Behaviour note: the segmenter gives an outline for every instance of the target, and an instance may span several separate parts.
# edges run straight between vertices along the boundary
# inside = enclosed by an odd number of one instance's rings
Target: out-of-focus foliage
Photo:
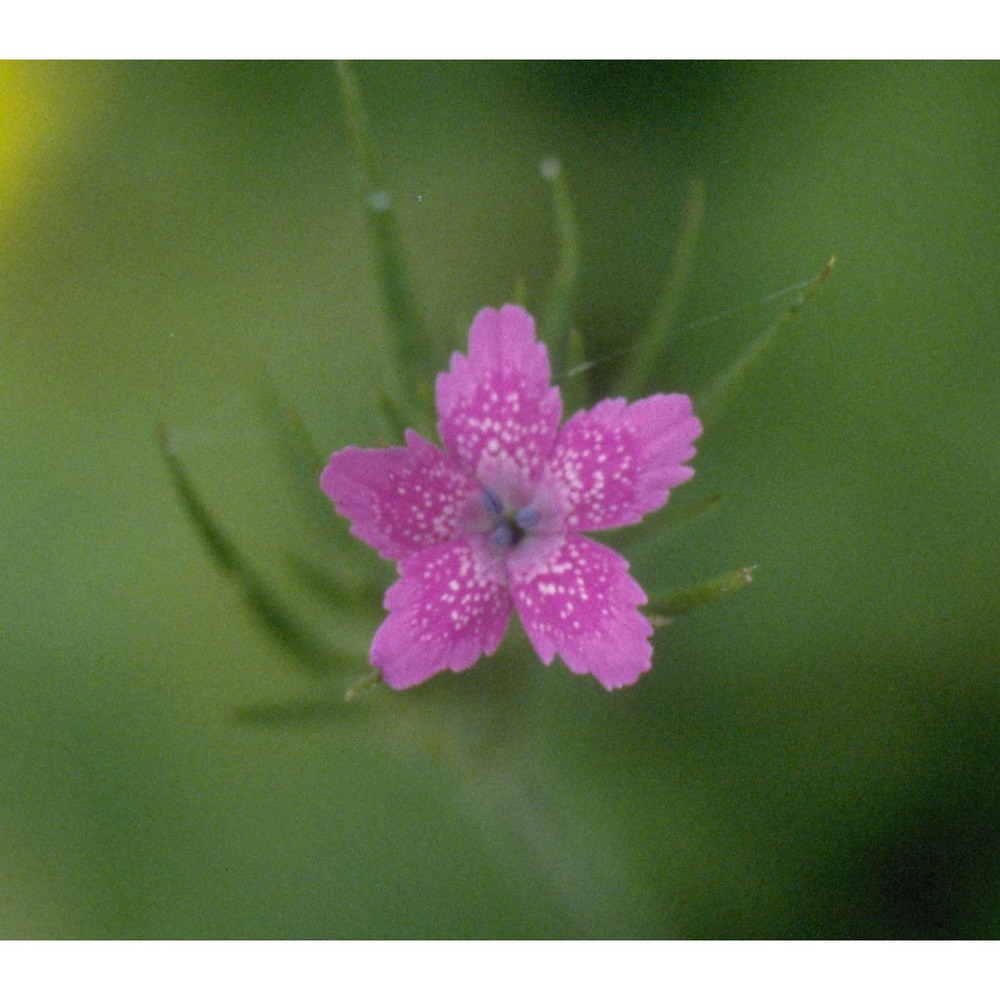
[[[297,614],[366,679],[366,650],[392,570],[338,534],[284,455],[375,442],[388,432],[378,396],[408,397],[385,358],[392,347],[334,67],[324,64],[7,64],[0,75],[2,315],[0,552],[6,584],[0,608],[0,789],[0,933],[9,936],[996,936],[1000,909],[996,488],[997,253],[996,68],[988,64],[362,64],[356,68],[430,338],[447,357],[478,307],[520,296],[535,309],[559,272],[551,191],[537,167],[557,155],[574,199],[579,247],[566,364],[599,393],[635,378],[668,391],[703,387],[793,305],[832,251],[838,266],[821,299],[774,343],[700,442],[695,475],[663,513],[672,530],[619,538],[639,581],[664,602],[709,599],[684,587],[734,566],[755,566],[753,587],[659,628],[653,672],[614,696],[557,665],[543,669],[515,631],[497,659],[405,694],[372,689],[349,704],[252,627],[241,593],[207,559],[159,456],[154,428],[162,421],[204,508],[203,529],[257,582],[295,596]],[[671,328],[670,369],[644,338],[665,314]],[[263,382],[302,419],[299,428],[258,405]],[[689,260],[674,251],[693,226],[700,234]],[[689,276],[682,297],[669,291],[679,267]],[[357,609],[331,620],[331,601]]]

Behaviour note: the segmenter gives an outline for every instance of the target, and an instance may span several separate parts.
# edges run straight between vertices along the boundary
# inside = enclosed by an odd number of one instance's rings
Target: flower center
[[[538,523],[540,516],[539,511],[531,504],[518,508],[506,506],[495,490],[488,488],[483,491],[482,503],[489,518],[487,532],[494,545],[503,550],[509,550],[518,545]]]

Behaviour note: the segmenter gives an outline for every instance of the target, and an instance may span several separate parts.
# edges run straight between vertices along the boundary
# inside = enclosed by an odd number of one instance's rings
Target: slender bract
[[[694,394],[703,421],[708,424],[718,419],[724,407],[735,395],[748,373],[763,357],[775,342],[779,334],[796,319],[802,307],[817,294],[829,277],[835,263],[835,256],[831,256],[819,274],[810,282],[785,311],[776,318],[751,344],[735,363],[705,389]]]
[[[668,593],[651,597],[644,610],[656,626],[665,624],[672,618],[718,600],[737,590],[749,585],[752,581],[755,567],[745,567],[730,571],[708,581]]]
[[[690,185],[672,268],[666,284],[657,303],[645,333],[629,353],[616,388],[625,395],[635,395],[652,387],[662,373],[668,359],[667,352],[674,329],[674,322],[689,275],[705,209],[705,185],[700,179],[693,179]]]
[[[580,269],[579,237],[571,198],[562,163],[554,158],[548,158],[541,164],[541,173],[552,189],[557,241],[557,263],[548,299],[540,326],[540,338],[548,345],[552,366],[558,377],[566,365],[570,347],[569,340],[573,326],[572,312],[574,296]]]
[[[619,529],[615,536],[623,549],[633,549],[647,538],[717,511],[726,498],[721,494],[715,493],[687,505],[667,505],[645,518],[640,524]]]
[[[344,723],[356,716],[347,708],[345,696],[341,695],[336,697],[318,698],[307,698],[277,703],[266,703],[246,705],[236,710],[235,717],[237,722],[254,726],[282,728],[293,725],[303,726],[308,725],[325,724],[333,720]]]
[[[316,497],[315,480],[324,462],[306,429],[298,410],[282,398],[272,385],[265,383],[259,393],[261,413],[277,444],[283,468],[300,507],[317,541],[330,546],[337,552],[343,552],[347,533],[331,529],[332,522],[328,505],[324,504],[322,496]]]
[[[586,359],[583,337],[575,327],[570,333],[568,339],[568,349],[565,361],[567,368],[556,376],[563,396],[564,406],[567,413],[571,413],[588,405],[591,399],[591,391],[589,374],[590,366]]]
[[[400,371],[400,382],[414,410],[422,404],[417,381],[428,377],[435,351],[424,324],[417,297],[410,280],[400,233],[395,203],[381,170],[376,146],[368,126],[355,76],[346,61],[338,64],[348,128],[359,174],[365,214],[373,237],[378,277],[390,326],[392,343]]]
[[[337,655],[312,632],[310,628],[296,616],[254,570],[222,528],[216,522],[199,496],[187,471],[176,452],[165,428],[160,426],[159,433],[160,448],[176,491],[189,518],[217,565],[235,584],[252,615],[276,642],[294,655],[299,662],[314,672],[326,673],[337,664]]]

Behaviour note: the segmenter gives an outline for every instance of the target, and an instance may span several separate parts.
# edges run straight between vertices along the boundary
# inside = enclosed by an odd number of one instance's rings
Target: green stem
[[[624,549],[639,543],[647,538],[718,510],[724,501],[723,494],[716,493],[686,505],[670,503],[644,518],[639,524],[631,525],[615,530],[610,537],[614,539],[614,547]]]
[[[705,208],[705,184],[698,178],[691,181],[672,269],[649,323],[647,331],[630,354],[628,362],[618,381],[619,392],[631,398],[640,395],[653,386],[667,359],[667,351],[674,329],[674,322],[691,269]]]
[[[562,165],[556,158],[548,158],[541,164],[541,173],[552,189],[558,251],[557,264],[547,306],[541,324],[541,339],[548,345],[553,369],[557,374],[563,372],[570,349],[569,340],[572,328],[572,307],[580,269],[580,255],[578,231],[572,201]]]
[[[591,403],[591,394],[589,374],[590,365],[586,361],[583,339],[579,331],[573,329],[568,339],[568,350],[566,358],[566,371],[556,374],[563,397],[564,413],[568,416]]]
[[[257,621],[274,640],[311,671],[325,674],[343,660],[313,633],[311,629],[295,615],[253,569],[221,527],[217,524],[198,494],[186,469],[177,454],[166,428],[161,426],[158,431],[160,448],[176,491],[188,516],[218,567],[237,586],[246,605]]]
[[[339,62],[338,68],[354,158],[359,172],[364,206],[376,253],[378,277],[391,329],[393,346],[400,369],[401,381],[411,407],[417,411],[423,402],[418,382],[428,379],[436,357],[434,347],[423,323],[417,297],[409,278],[394,200],[383,176],[375,144],[368,126],[356,78],[347,62]]]
[[[835,263],[835,256],[831,256],[821,271],[805,288],[786,310],[775,319],[751,344],[736,362],[705,389],[694,394],[695,411],[706,426],[716,421],[727,403],[732,399],[749,371],[758,363],[775,342],[779,334],[795,320],[803,306],[818,293],[829,277]]]
[[[656,626],[668,624],[672,618],[718,600],[752,583],[755,567],[751,566],[729,571],[711,580],[665,594],[655,595],[650,598],[643,610]]]

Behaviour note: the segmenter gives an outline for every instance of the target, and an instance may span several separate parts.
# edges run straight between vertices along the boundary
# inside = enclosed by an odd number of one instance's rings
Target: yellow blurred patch
[[[32,188],[48,175],[43,165],[63,156],[67,146],[92,119],[92,113],[107,89],[105,83],[114,70],[114,64],[58,61],[32,61],[0,60],[0,214],[18,204]]]
[[[44,146],[46,134],[57,130],[58,124],[50,70],[52,64],[12,61],[0,61],[0,191],[4,192],[0,200],[0,206],[8,206],[19,198],[32,181],[35,166]]]

